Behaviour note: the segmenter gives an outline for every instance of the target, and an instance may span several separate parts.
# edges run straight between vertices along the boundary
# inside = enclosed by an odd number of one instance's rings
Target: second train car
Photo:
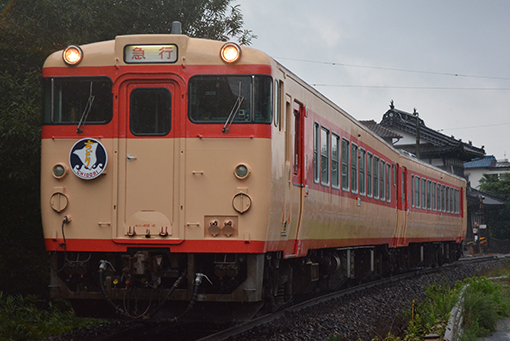
[[[46,249],[54,254],[51,271],[51,296],[70,300],[81,315],[105,315],[108,310],[127,317],[197,316],[210,306],[231,307],[213,315],[217,319],[238,320],[250,317],[264,305],[274,310],[299,293],[339,288],[347,281],[376,277],[418,266],[432,266],[459,259],[466,228],[465,180],[403,155],[265,53],[231,43],[191,38],[182,34],[117,36],[115,40],[70,47],[49,56],[43,67],[45,106],[42,138],[41,204]]]

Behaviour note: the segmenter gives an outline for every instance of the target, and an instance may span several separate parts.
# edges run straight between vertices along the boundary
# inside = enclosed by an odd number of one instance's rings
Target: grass
[[[75,316],[74,312],[68,304],[64,301],[46,302],[35,296],[23,296],[19,295],[15,296],[5,296],[0,291],[0,341],[15,341],[38,340],[50,336],[101,323],[105,321],[79,318]]]

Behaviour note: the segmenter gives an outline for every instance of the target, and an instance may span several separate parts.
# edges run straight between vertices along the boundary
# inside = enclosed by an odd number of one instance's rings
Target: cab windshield
[[[44,79],[44,89],[45,107],[43,119],[43,124],[102,124],[107,123],[111,120],[113,111],[112,82],[108,77],[57,77]]]
[[[234,123],[271,123],[272,109],[272,80],[270,76],[259,75],[227,76],[210,76],[196,76],[191,78],[189,84],[189,116],[191,121],[197,123],[219,123],[223,124],[230,120]]]

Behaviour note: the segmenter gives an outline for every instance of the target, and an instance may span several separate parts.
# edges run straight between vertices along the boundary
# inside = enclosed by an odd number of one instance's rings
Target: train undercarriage
[[[130,249],[125,254],[111,253],[57,252],[52,262],[51,281],[51,295],[55,298],[62,298],[70,301],[79,316],[118,317],[145,319],[193,320],[203,317],[205,312],[216,311],[221,313],[209,314],[211,322],[237,322],[250,319],[260,310],[276,310],[290,302],[296,295],[332,290],[420,267],[433,267],[458,260],[462,253],[461,245],[453,242],[411,244],[405,248],[389,248],[385,245],[315,250],[310,250],[306,257],[285,260],[280,252],[262,254],[171,254],[168,249]]]

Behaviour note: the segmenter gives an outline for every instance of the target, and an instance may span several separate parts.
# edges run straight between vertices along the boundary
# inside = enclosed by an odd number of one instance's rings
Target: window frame
[[[320,133],[320,182],[322,186],[329,187],[330,183],[330,173],[329,175],[330,167],[330,130],[326,127],[321,125]],[[326,141],[323,141],[323,131],[326,135]],[[323,146],[327,147],[326,148],[326,152],[323,151]],[[323,169],[323,160],[326,161]],[[326,176],[326,181],[324,178],[324,173]]]

